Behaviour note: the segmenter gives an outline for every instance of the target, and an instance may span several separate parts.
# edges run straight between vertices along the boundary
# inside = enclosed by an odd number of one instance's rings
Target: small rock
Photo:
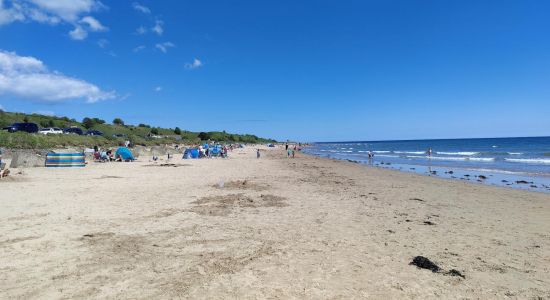
[[[416,256],[410,264],[410,265],[414,265],[418,267],[419,268],[426,269],[430,270],[435,273],[441,270],[439,266],[438,266],[427,258],[422,256]]]

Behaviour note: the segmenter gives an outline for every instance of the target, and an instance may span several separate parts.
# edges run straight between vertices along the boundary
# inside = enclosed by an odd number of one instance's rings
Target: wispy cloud
[[[0,106],[0,111],[5,111],[4,107],[1,105]]]
[[[84,16],[80,21],[81,24],[85,24],[90,31],[99,32],[108,30],[108,28],[104,26],[96,19],[90,16]]]
[[[168,49],[176,46],[173,43],[169,42],[165,42],[163,43],[159,43],[155,45],[155,47],[164,53],[167,53]]]
[[[106,39],[101,39],[97,41],[97,45],[101,48],[105,48],[109,45],[109,41]]]
[[[146,47],[143,45],[142,45],[135,47],[133,50],[133,52],[139,52],[145,49]]]
[[[74,29],[75,30],[73,30],[69,32],[69,36],[74,40],[83,40],[87,38],[88,34],[89,33],[80,26],[81,25],[76,25]]]
[[[160,86],[158,86],[154,88],[154,91],[156,92],[160,92],[164,89]]]
[[[151,10],[147,7],[140,4],[136,2],[135,1],[132,5],[132,6],[135,10],[145,14],[150,14],[151,12]]]
[[[79,0],[75,1],[63,0],[58,0],[54,1],[50,0],[0,0],[0,26],[9,24],[15,22],[37,22],[51,25],[64,24],[69,24],[75,27],[69,33],[70,37],[76,40],[84,40],[88,35],[88,31],[98,32],[107,30],[107,28],[96,19],[88,14],[100,10],[107,8],[99,0]]]
[[[160,20],[158,20],[155,22],[155,26],[152,27],[151,30],[152,31],[158,35],[160,35],[159,36],[163,34],[164,30],[163,28],[164,22]]]
[[[137,28],[135,32],[135,33],[139,35],[143,35],[143,34],[147,33],[147,29],[143,26],[141,26]]]
[[[93,84],[77,78],[66,76],[59,72],[49,70],[43,62],[33,57],[27,56],[19,56],[15,52],[11,52],[0,50],[0,96],[5,94],[40,102],[55,103],[63,102],[75,99],[84,99],[89,103],[116,98],[115,91],[104,91]]]
[[[203,66],[203,64],[199,59],[195,58],[192,63],[187,63],[185,64],[185,68],[190,70],[195,69],[196,69]]]

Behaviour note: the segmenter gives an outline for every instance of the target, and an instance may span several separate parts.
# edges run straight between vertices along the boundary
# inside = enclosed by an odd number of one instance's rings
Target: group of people
[[[121,157],[116,157],[116,155],[114,154],[112,149],[100,149],[99,147],[95,146],[94,145],[94,149],[93,156],[94,160],[99,162],[118,161],[116,160],[121,161]]]
[[[211,145],[205,144],[204,146],[202,145],[201,144],[198,148],[199,154],[199,158],[211,158],[214,156],[218,156],[222,158],[227,158],[228,156],[228,151],[233,151],[234,146],[231,143],[228,147],[228,145],[213,144]]]
[[[297,151],[301,151],[301,148],[297,146],[299,145],[290,146],[287,142],[285,145],[285,149],[287,153],[287,157],[290,158],[295,158],[295,154]]]

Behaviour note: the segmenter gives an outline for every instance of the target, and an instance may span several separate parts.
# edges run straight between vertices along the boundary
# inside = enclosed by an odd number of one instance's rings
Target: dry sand
[[[230,159],[188,160],[173,159],[176,166],[156,166],[145,160],[133,163],[92,163],[84,169],[24,169],[23,173],[0,182],[0,298],[45,299],[68,298],[212,298],[216,299],[312,298],[316,299],[383,298],[550,298],[550,195],[474,184],[366,167],[351,163],[298,155],[297,159],[287,159],[283,150],[265,150],[261,159],[256,159],[254,149],[234,150]],[[443,271],[435,273],[408,264],[419,254],[440,265]],[[459,271],[465,278],[445,274],[452,269]]]

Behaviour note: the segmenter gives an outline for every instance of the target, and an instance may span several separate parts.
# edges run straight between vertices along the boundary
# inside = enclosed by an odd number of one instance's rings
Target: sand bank
[[[297,159],[287,159],[283,150],[264,150],[261,160],[256,159],[254,149],[234,150],[230,159],[188,160],[173,159],[175,165],[160,167],[143,158],[135,163],[92,163],[84,169],[23,169],[22,173],[0,183],[0,298],[321,298],[461,298],[550,297],[550,195],[467,183],[367,167],[352,163],[298,155]],[[438,265],[442,270],[436,273],[408,264],[417,256],[424,256]],[[451,276],[450,270],[456,270],[466,277]]]

